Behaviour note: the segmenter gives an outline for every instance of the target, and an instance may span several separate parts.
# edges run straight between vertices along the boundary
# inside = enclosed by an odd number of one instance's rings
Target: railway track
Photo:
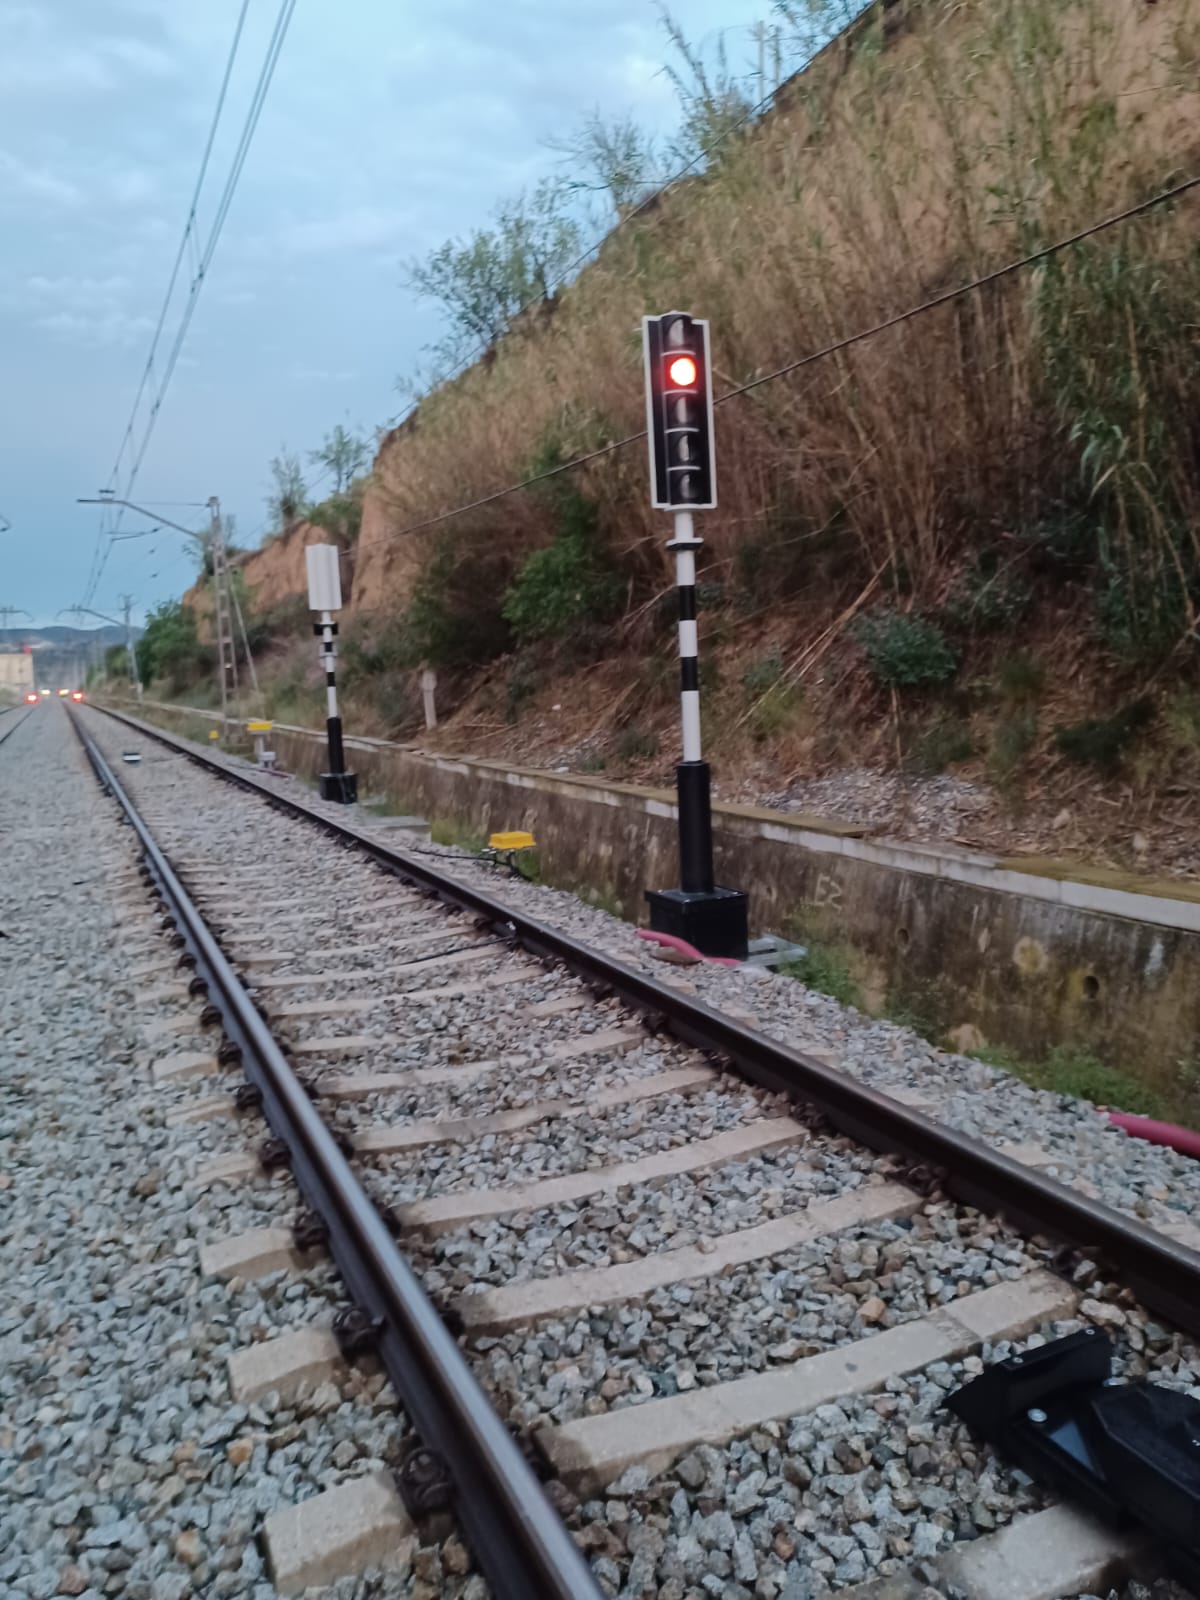
[[[0,722],[0,745],[2,745],[21,727],[31,714],[32,710],[37,709],[33,707],[25,709],[23,714],[11,722]],[[9,712],[20,710],[20,707],[5,708]],[[4,716],[4,712],[0,712],[0,716]]]
[[[1195,1351],[1154,1317],[1194,1329],[1200,1314],[1200,1257],[1178,1237],[1047,1176],[1037,1149],[994,1150],[923,1113],[919,1085],[885,1094],[671,985],[496,898],[461,869],[360,836],[338,817],[125,718],[123,728],[91,711],[73,715],[100,778],[121,800],[226,1041],[216,1055],[197,1018],[181,1018],[154,1070],[195,1136],[197,1190],[221,1197],[224,1233],[208,1243],[210,1269],[228,1277],[303,1267],[314,1242],[332,1253],[418,1436],[438,1448],[400,1473],[410,1511],[452,1506],[494,1594],[780,1597],[919,1593],[1074,1595],[1148,1567],[1144,1553],[1075,1517],[1008,1473],[943,1412],[946,1394],[997,1354],[1090,1321],[1126,1329],[1122,1368],[1190,1387]],[[257,1350],[279,1394],[312,1376],[312,1344]],[[320,1222],[298,1216],[294,1187],[269,1174],[285,1164]],[[143,761],[126,769],[116,760],[133,727]],[[543,1493],[512,1443],[515,1436],[543,1466]],[[278,1141],[262,1145],[258,1108]],[[563,1526],[592,1560],[589,1576]]]

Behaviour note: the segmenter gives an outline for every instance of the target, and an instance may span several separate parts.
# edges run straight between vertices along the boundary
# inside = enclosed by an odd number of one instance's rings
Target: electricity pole
[[[120,597],[123,611],[126,647],[131,679],[134,686],[136,698],[140,705],[143,692],[132,633],[131,612],[134,601],[132,596],[127,594]]]
[[[214,595],[214,610],[223,735],[227,736],[229,727],[229,701],[232,694],[237,718],[240,723],[240,699],[238,685],[236,650],[232,624],[231,577],[226,556],[219,500],[214,496],[209,499],[210,521],[208,551],[211,558]]]
[[[216,637],[217,672],[220,699],[222,735],[228,736],[230,722],[229,705],[232,698],[236,718],[240,722],[241,705],[233,621],[236,616],[241,632],[252,681],[257,691],[257,678],[225,543],[219,499],[213,495],[207,502],[211,520],[207,531],[197,532],[125,499],[118,499],[109,493],[102,493],[100,497],[81,497],[77,503],[123,506],[184,534],[201,547],[205,572],[211,568],[214,601],[214,629]],[[145,535],[110,535],[122,539]]]
[[[132,680],[140,703],[142,696],[142,686],[138,672],[130,616],[133,603],[133,596],[122,596],[126,642]],[[86,614],[114,627],[123,626],[118,620],[91,608],[80,605],[74,605],[58,611],[57,616],[69,614],[79,618]],[[98,641],[93,640],[91,645],[92,665],[98,668],[102,660],[98,655]]]

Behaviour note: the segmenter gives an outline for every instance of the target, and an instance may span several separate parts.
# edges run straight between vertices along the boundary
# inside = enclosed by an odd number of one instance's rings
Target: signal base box
[[[653,931],[668,934],[683,940],[705,955],[744,960],[748,953],[748,902],[744,892],[717,886],[712,891],[691,893],[676,889],[645,892],[650,911],[650,926]]]
[[[336,803],[349,805],[357,803],[357,777],[355,773],[322,773],[320,777],[319,793],[322,799]]]

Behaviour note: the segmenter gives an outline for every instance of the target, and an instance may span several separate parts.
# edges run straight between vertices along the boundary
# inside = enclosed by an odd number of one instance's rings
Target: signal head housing
[[[681,510],[714,509],[717,503],[715,450],[708,322],[678,311],[642,319],[652,506],[662,509]]]

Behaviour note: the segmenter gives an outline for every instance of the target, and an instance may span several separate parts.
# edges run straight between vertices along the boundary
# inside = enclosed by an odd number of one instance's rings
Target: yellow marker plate
[[[217,740],[219,737],[219,731],[214,729],[209,731],[208,736],[210,740]]]
[[[256,732],[271,732],[273,725],[270,721],[251,721],[247,723],[247,731]]]
[[[488,842],[490,849],[509,850],[535,848],[535,841],[533,836],[530,832],[514,831],[494,833],[490,836]]]

